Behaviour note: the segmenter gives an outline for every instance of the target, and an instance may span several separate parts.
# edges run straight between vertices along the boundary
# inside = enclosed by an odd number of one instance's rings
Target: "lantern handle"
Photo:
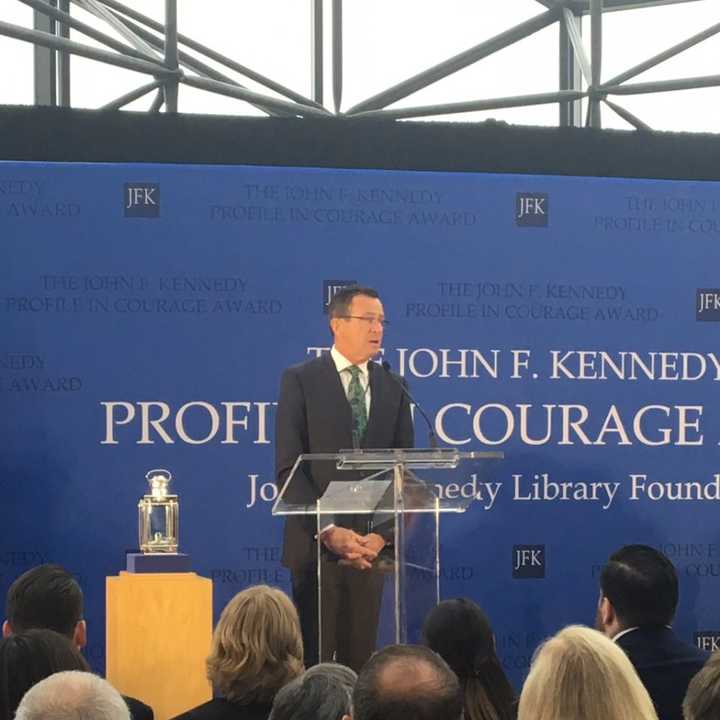
[[[156,474],[163,474],[167,475],[168,482],[172,479],[172,474],[168,469],[157,468],[159,469],[154,469],[147,472],[145,476],[149,482],[150,478]]]

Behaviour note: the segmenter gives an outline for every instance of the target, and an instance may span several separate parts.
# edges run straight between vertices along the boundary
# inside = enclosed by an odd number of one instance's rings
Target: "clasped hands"
[[[321,533],[320,539],[329,550],[340,557],[340,563],[354,567],[361,570],[367,570],[372,566],[372,562],[386,544],[384,538],[376,533],[370,533],[366,535],[361,535],[350,529],[334,526]]]

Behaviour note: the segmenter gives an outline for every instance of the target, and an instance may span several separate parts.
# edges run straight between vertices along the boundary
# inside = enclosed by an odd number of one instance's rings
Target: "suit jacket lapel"
[[[347,448],[352,448],[352,428],[353,424],[352,417],[352,411],[335,364],[329,353],[322,356],[325,361],[323,371],[327,381],[323,383],[327,390],[328,395],[327,400],[329,407],[336,409],[337,420],[340,427],[344,429],[348,439],[348,443]]]
[[[382,385],[383,381],[380,370],[372,360],[368,362],[369,386],[371,397],[370,411],[364,439],[362,446],[366,447],[370,439],[377,423],[377,418],[382,415],[382,400],[384,396]]]

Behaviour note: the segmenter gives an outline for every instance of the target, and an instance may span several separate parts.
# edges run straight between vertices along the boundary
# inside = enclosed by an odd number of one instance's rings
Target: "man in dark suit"
[[[355,286],[337,292],[327,310],[334,341],[331,353],[287,369],[282,376],[277,413],[276,442],[276,482],[281,489],[300,454],[332,453],[351,448],[410,448],[414,443],[409,401],[401,386],[402,380],[369,360],[380,352],[385,322],[384,310],[376,290]],[[293,596],[299,611],[307,666],[317,663],[321,651],[323,660],[334,659],[358,671],[375,648],[383,578],[371,565],[390,538],[372,529],[367,516],[337,516],[319,530],[313,516],[290,516],[286,520],[282,562],[291,569]],[[294,476],[290,490],[295,500],[310,504],[321,498],[331,481],[349,479],[348,472],[337,473],[331,463],[316,463]],[[322,648],[318,648],[317,542],[324,546]]]
[[[85,646],[87,638],[86,623],[82,616],[84,603],[82,590],[73,576],[59,565],[45,564],[33,568],[24,573],[13,582],[8,591],[6,601],[6,618],[2,627],[3,637],[37,628],[53,630],[65,636],[80,650]],[[123,696],[133,720],[153,720],[154,714],[152,708],[139,700],[128,696]]]
[[[652,547],[641,545],[631,545],[621,548],[611,556],[601,575],[601,592],[597,614],[597,628],[615,641],[627,654],[655,705],[659,720],[682,720],[682,702],[691,679],[703,666],[708,656],[697,648],[682,641],[670,628],[678,603],[678,579],[674,566],[666,556]]]

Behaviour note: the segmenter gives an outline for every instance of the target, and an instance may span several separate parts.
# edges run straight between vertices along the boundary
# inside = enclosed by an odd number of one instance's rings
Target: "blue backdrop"
[[[197,572],[214,579],[215,613],[242,587],[262,581],[288,588],[288,573],[279,564],[281,522],[271,518],[274,418],[279,377],[284,366],[304,360],[330,345],[324,303],[333,286],[356,280],[380,289],[390,323],[383,352],[434,420],[441,443],[464,449],[500,449],[507,454],[488,488],[468,476],[459,491],[479,496],[466,514],[444,522],[442,595],[472,597],[485,607],[493,621],[502,660],[518,683],[539,640],[569,622],[593,623],[599,570],[613,548],[639,541],[661,547],[677,565],[682,584],[677,629],[686,639],[708,644],[717,638],[717,577],[720,572],[718,421],[720,209],[719,184],[596,178],[215,166],[0,163],[0,316],[2,320],[0,486],[2,500],[0,564],[2,594],[17,575],[39,562],[60,562],[78,575],[86,594],[90,658],[100,671],[104,663],[104,577],[124,568],[124,551],[137,547],[136,505],[150,468],[169,468],[181,499],[181,543]],[[417,443],[427,435],[418,417]]]

